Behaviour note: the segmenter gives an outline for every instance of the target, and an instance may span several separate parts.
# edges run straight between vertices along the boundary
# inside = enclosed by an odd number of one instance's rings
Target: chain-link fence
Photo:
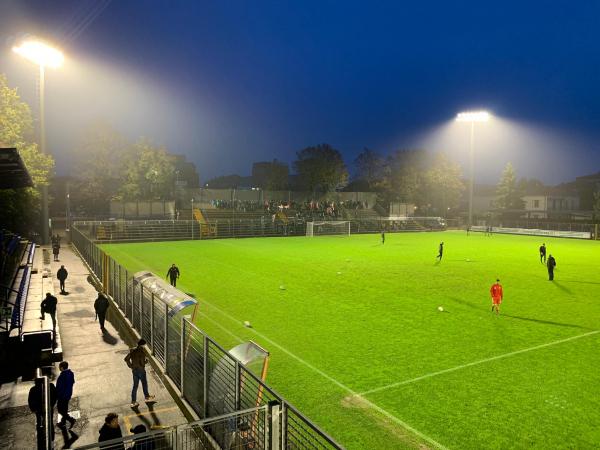
[[[252,438],[252,447],[233,447],[224,445],[231,442],[224,440],[230,427],[228,422],[206,428],[209,437],[223,448],[235,448],[336,449],[341,448],[334,440],[289,404],[260,378],[194,324],[188,316],[183,316],[162,301],[140,283],[135,283],[133,274],[120,265],[83,234],[77,225],[72,228],[72,242],[95,276],[94,282],[102,284],[101,288],[111,297],[136,333],[147,341],[151,354],[196,414],[203,419],[233,414],[244,410],[276,405],[272,419],[279,424],[275,427],[277,436],[263,446],[257,444],[256,436],[265,434],[272,427],[262,415],[256,413],[243,432],[239,430],[240,442]],[[209,447],[172,447],[177,448],[213,448]]]

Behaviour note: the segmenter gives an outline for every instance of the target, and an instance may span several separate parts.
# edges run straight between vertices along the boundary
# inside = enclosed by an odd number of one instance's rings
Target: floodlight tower
[[[469,202],[468,225],[470,228],[472,225],[473,199],[474,171],[474,132],[476,123],[483,123],[489,121],[491,115],[486,111],[469,111],[458,113],[456,120],[458,122],[465,122],[470,123],[470,170],[469,193]]]
[[[40,153],[46,154],[45,119],[45,105],[44,101],[45,73],[45,67],[50,67],[55,69],[61,66],[64,60],[63,54],[58,50],[41,41],[33,40],[28,40],[23,42],[18,46],[12,48],[13,51],[29,61],[39,66],[39,109],[40,131]],[[48,187],[46,183],[41,186],[42,202],[42,244],[48,244],[49,238]]]

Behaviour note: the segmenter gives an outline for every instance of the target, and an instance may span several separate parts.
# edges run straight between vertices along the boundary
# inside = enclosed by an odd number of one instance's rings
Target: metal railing
[[[74,228],[94,242],[104,243],[117,242],[144,242],[178,240],[193,240],[227,238],[306,236],[306,220],[293,218],[286,221],[278,219],[274,221],[258,219],[221,219],[206,223],[189,220],[166,220],[120,221],[82,221],[74,223]],[[350,234],[377,233],[384,229],[388,232],[427,231],[433,231],[445,229],[445,225],[436,218],[400,218],[396,219],[382,218],[366,218],[362,219],[343,220],[350,223]]]
[[[272,414],[272,406],[261,406],[229,414],[154,431],[140,433],[98,443],[77,447],[81,450],[120,448],[133,448],[161,450],[194,450],[207,449],[216,450],[226,449],[230,450],[263,449],[274,448],[271,444],[272,436],[269,432],[271,428],[259,428],[255,426],[255,422],[269,423],[269,418]]]
[[[273,420],[279,421],[277,436],[267,445],[253,448],[340,449],[340,445],[291,405],[225,349],[192,322],[189,317],[172,314],[169,306],[155,298],[153,293],[148,294],[142,285],[133,283],[133,275],[85,236],[75,224],[72,229],[72,242],[97,279],[102,283],[103,289],[115,302],[130,325],[147,343],[152,355],[183,398],[200,418],[204,419],[277,404]],[[251,431],[265,432],[271,425],[258,414],[253,422]],[[211,433],[212,428],[208,427],[210,438],[221,445],[221,433]]]

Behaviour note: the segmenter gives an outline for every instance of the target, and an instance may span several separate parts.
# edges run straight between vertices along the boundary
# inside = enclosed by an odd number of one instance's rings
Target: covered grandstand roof
[[[0,189],[5,189],[29,187],[33,186],[33,182],[27,169],[16,148],[0,148]]]

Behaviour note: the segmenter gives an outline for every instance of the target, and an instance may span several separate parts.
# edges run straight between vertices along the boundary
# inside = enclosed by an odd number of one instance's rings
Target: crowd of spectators
[[[279,212],[284,212],[288,217],[303,218],[312,218],[331,219],[344,218],[344,210],[357,210],[370,208],[368,202],[350,200],[334,202],[335,201],[316,201],[316,200],[301,202],[274,201],[274,200],[261,202],[245,200],[211,200],[212,206],[218,209],[222,209],[233,210],[241,212],[263,212],[271,216],[275,215]]]

